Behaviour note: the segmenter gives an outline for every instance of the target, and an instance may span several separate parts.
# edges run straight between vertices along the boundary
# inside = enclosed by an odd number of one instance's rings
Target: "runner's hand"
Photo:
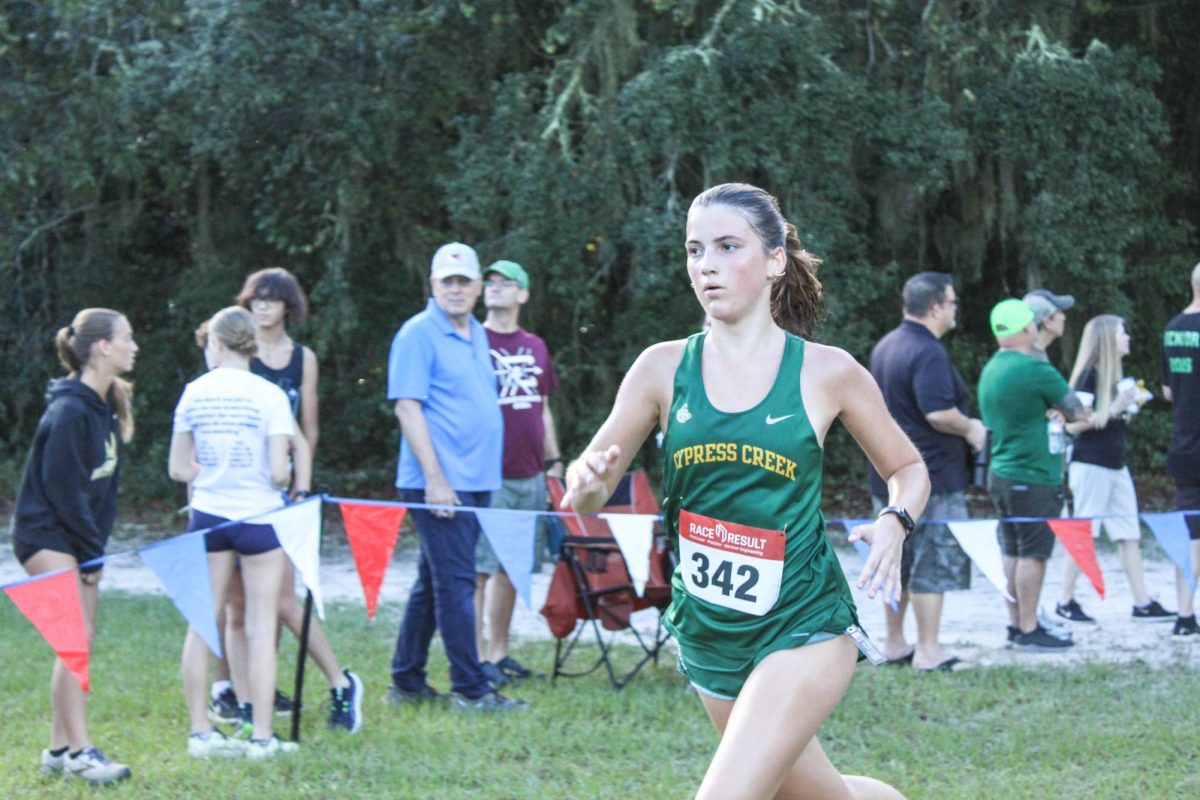
[[[608,487],[606,479],[621,453],[619,446],[613,445],[604,451],[588,451],[570,465],[566,474],[567,490],[560,504],[562,510],[593,506],[599,508],[607,498]]]
[[[871,546],[867,561],[856,582],[856,586],[861,590],[870,583],[867,591],[868,597],[873,599],[882,587],[884,601],[899,600],[901,592],[900,567],[903,544],[905,537],[903,526],[893,515],[888,514],[868,524],[856,526],[851,532],[848,541],[852,542],[862,540]]]

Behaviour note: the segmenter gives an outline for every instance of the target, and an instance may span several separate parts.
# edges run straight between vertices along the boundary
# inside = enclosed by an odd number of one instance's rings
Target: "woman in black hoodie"
[[[48,386],[48,405],[38,425],[17,497],[12,536],[15,554],[30,576],[77,567],[89,648],[94,629],[101,564],[87,563],[102,556],[113,526],[123,446],[133,434],[131,385],[119,376],[132,370],[137,350],[128,320],[116,311],[94,308],[81,311],[55,336],[58,355],[70,374]],[[52,728],[49,748],[41,753],[42,774],[64,773],[98,785],[129,778],[129,767],[111,761],[91,743],[87,727],[85,694],[61,661],[56,659],[51,680]]]

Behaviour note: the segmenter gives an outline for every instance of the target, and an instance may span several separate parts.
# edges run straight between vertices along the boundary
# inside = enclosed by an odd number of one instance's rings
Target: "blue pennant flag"
[[[1184,513],[1180,512],[1169,512],[1167,513],[1145,513],[1141,515],[1154,534],[1162,548],[1176,565],[1183,571],[1192,592],[1196,593],[1196,583],[1192,569],[1190,553],[1190,536]]]
[[[212,590],[203,534],[196,533],[182,535],[142,548],[138,552],[142,559],[153,571],[174,604],[188,623],[194,628],[203,640],[218,657],[223,657],[212,599]]]
[[[531,577],[534,561],[535,533],[539,515],[535,512],[523,512],[495,509],[476,509],[476,514],[482,529],[515,589],[526,605],[532,609],[531,592]]]

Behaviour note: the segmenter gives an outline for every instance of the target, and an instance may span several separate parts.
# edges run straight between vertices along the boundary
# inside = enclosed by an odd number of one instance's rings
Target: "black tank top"
[[[266,365],[257,357],[251,358],[250,369],[253,374],[260,376],[280,387],[288,397],[293,415],[298,418],[301,398],[301,387],[303,375],[303,355],[304,347],[299,343],[293,341],[293,352],[288,364],[281,369],[275,369]]]

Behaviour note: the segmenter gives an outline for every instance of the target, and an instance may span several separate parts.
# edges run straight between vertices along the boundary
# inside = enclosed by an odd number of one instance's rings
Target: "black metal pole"
[[[299,639],[298,658],[295,676],[291,733],[291,741],[299,743],[300,739],[299,735],[301,716],[305,665],[306,661],[308,639],[313,603],[312,592],[306,589],[306,596],[303,621]]]

